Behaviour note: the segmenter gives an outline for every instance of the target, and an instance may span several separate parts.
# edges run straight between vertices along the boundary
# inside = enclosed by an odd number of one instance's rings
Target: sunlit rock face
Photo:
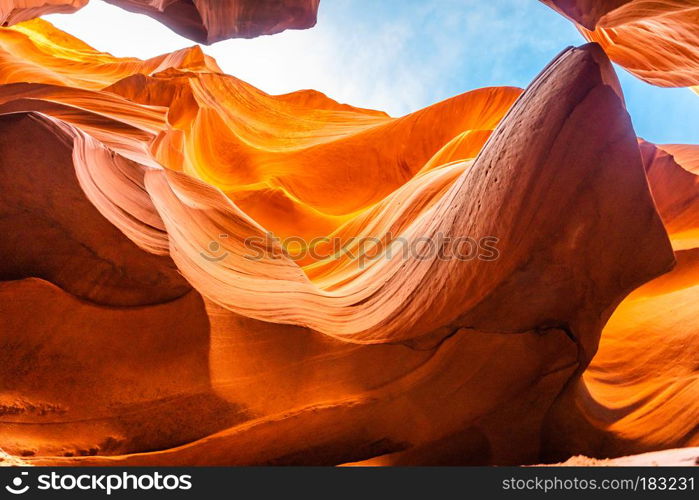
[[[222,40],[232,38],[251,38],[279,33],[288,29],[308,29],[315,25],[320,0],[105,0],[108,2],[130,11],[148,15],[168,26],[174,31],[183,36],[200,43],[210,44]]]
[[[570,456],[570,452],[602,457],[641,453],[666,448],[699,446],[699,433],[697,429],[697,399],[699,395],[699,382],[697,375],[699,348],[697,344],[699,287],[699,147],[686,145],[653,145],[642,141],[641,150],[656,205],[668,231],[676,256],[677,264],[673,271],[652,281],[632,293],[617,309],[604,329],[598,353],[578,384],[569,387],[557,403],[551,415],[547,445],[558,457]]]
[[[57,13],[71,13],[76,11],[85,6],[89,0],[0,0],[0,26],[10,26],[25,21],[30,20],[43,15]]]
[[[699,7],[695,0],[541,0],[575,22],[586,39],[600,44],[612,60],[643,80],[655,85],[670,87],[699,86]]]
[[[102,54],[39,19],[0,31],[0,251],[7,256],[0,268],[0,442],[4,451],[33,464],[126,465],[337,464],[367,460],[383,464],[533,464],[568,450],[588,451],[576,440],[612,438],[600,453],[694,442],[688,408],[695,408],[691,350],[672,371],[676,413],[637,403],[647,421],[637,428],[621,418],[617,428],[594,425],[577,390],[590,386],[601,400],[609,396],[616,373],[639,374],[650,391],[671,379],[653,379],[694,330],[691,289],[693,256],[680,253],[694,245],[696,194],[686,183],[695,180],[696,148],[638,143],[610,61],[595,43],[562,52],[526,90],[498,87],[474,90],[400,118],[343,104],[310,90],[275,97],[224,73],[196,47],[145,61]],[[651,325],[663,336],[659,319],[684,321],[685,330],[654,351],[653,370],[643,372],[634,356],[614,343]],[[623,298],[648,281],[647,288],[680,291],[685,309],[672,317],[663,312],[677,297],[656,295],[652,312],[637,313],[639,289],[614,311]],[[489,252],[457,256],[447,242],[490,238]],[[549,431],[575,421],[581,426],[551,444]]]
[[[617,309],[604,329],[598,353],[581,379],[568,387],[558,400],[548,417],[544,448],[550,457],[562,459],[573,454],[604,457],[643,453],[665,448],[698,446],[697,422],[699,389],[696,378],[699,355],[696,342],[699,293],[699,148],[695,145],[654,145],[640,140],[640,149],[655,202],[675,250],[677,265],[672,272],[645,285],[630,295]],[[613,60],[641,79],[658,86],[692,86],[699,93],[699,8],[693,0],[661,1],[629,0],[624,1],[542,0],[577,23],[585,38],[599,43]]]

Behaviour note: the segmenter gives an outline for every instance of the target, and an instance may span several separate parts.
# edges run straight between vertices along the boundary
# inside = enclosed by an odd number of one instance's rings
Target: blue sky
[[[536,0],[321,0],[318,27],[250,40],[227,40],[205,48],[226,72],[243,79],[270,93],[281,93],[306,88],[315,88],[342,102],[385,110],[396,117],[474,88],[498,85],[526,86],[555,55],[567,46],[585,43],[572,24]],[[191,41],[181,38],[150,18],[128,13],[110,5],[94,0],[78,14],[48,16],[50,21],[99,49],[118,55],[146,57],[192,45]],[[699,96],[686,89],[662,89],[646,84],[617,67],[637,134],[653,142],[699,143]]]

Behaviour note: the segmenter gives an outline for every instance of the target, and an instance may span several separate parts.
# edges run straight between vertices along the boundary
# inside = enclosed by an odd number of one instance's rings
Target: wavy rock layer
[[[33,464],[216,465],[245,464],[338,464],[374,459],[387,463],[523,464],[541,462],[545,421],[565,412],[558,396],[577,381],[596,353],[602,328],[626,294],[674,266],[673,247],[693,222],[693,193],[672,187],[683,179],[652,145],[638,146],[615,74],[604,52],[592,44],[564,52],[525,90],[503,87],[472,91],[401,118],[340,104],[313,90],[274,97],[219,71],[214,61],[193,48],[146,61],[116,58],[100,53],[38,20],[0,31],[1,184],[8,200],[2,208],[4,253],[14,256],[4,268],[0,288],[0,376],[3,380],[0,431],[4,450]],[[488,257],[456,258],[444,253],[449,240],[492,237],[497,251]],[[279,238],[297,236],[318,253],[299,260]],[[350,252],[326,251],[333,237],[342,241]],[[677,423],[675,440],[692,439],[687,429]],[[693,157],[690,149],[676,146],[677,156]],[[653,201],[647,179],[658,185]],[[400,252],[401,244],[420,251]]]
[[[638,77],[654,85],[672,87],[699,86],[699,6],[695,0],[541,0],[545,3],[574,21],[585,38],[601,45],[613,61],[619,64]]]
[[[71,13],[76,11],[85,6],[89,0],[0,0],[0,26],[9,26],[47,14],[62,13]]]

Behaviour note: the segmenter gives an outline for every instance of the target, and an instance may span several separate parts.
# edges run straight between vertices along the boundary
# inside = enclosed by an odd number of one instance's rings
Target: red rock
[[[0,439],[6,452],[18,456],[24,448],[35,450],[35,457],[90,454],[89,450],[109,455],[172,447],[208,435],[241,420],[232,406],[212,393],[209,383],[208,358],[208,322],[201,299],[193,290],[182,297],[166,303],[134,308],[120,308],[97,305],[77,298],[46,281],[31,277],[25,280],[0,282],[0,376],[3,382],[0,398],[3,420],[0,426]]]
[[[251,38],[279,33],[288,29],[308,29],[315,25],[320,0],[132,0],[105,0],[127,10],[148,15],[163,23],[179,34],[197,42],[208,44],[230,38]]]
[[[0,26],[9,26],[47,14],[60,13],[71,13],[76,11],[85,6],[89,0],[0,0]]]
[[[657,146],[643,141],[640,146],[656,205],[671,238],[675,250],[689,249],[699,247],[699,169],[699,147],[687,145],[663,145]]]
[[[181,297],[191,288],[180,276],[169,257],[154,255],[139,248],[103,216],[88,199],[81,187],[75,171],[72,140],[50,119],[35,114],[11,114],[0,116],[0,158],[0,185],[4,194],[0,202],[0,252],[4,257],[0,263],[0,279],[7,280],[39,277],[53,282],[77,296],[95,302],[117,306],[128,306],[159,303]]]
[[[611,62],[595,43],[563,52],[525,91],[501,86],[468,92],[402,118],[344,105],[312,90],[274,97],[222,72],[201,51],[190,49],[146,61],[100,53],[39,20],[0,32],[4,85],[0,86],[0,183],[4,193],[2,251],[9,256],[0,285],[0,372],[12,382],[0,399],[19,419],[0,422],[3,447],[37,465],[166,465],[337,464],[367,460],[387,464],[533,464],[571,447],[576,454],[605,443],[618,454],[625,450],[620,434],[632,435],[633,450],[693,442],[693,350],[681,347],[692,332],[694,261],[691,253],[678,253],[679,270],[646,285],[616,308],[631,291],[673,268],[673,248],[694,222],[693,191],[685,184],[692,174],[677,163],[693,154],[689,147],[638,145]],[[581,386],[612,407],[629,396],[609,381],[621,376],[635,378],[643,389],[674,382],[664,410],[598,427],[581,406]],[[298,262],[278,242],[262,240],[261,248],[274,252],[250,258],[249,238],[265,238],[271,230],[284,236],[339,237],[359,258],[333,253]],[[493,258],[458,259],[442,253],[388,252],[386,244],[444,242],[443,238],[497,238]],[[662,323],[681,320],[676,337],[644,358],[643,330]],[[575,426],[551,446],[546,438],[563,423]],[[673,355],[679,360],[665,378],[653,379]],[[356,238],[378,240],[378,259]],[[634,361],[646,359],[654,369],[644,373]],[[612,319],[597,355],[600,334],[611,315]],[[680,304],[682,313],[667,315],[669,304]],[[648,338],[659,345],[665,338],[655,330]],[[640,315],[648,295],[656,306]]]
[[[576,22],[580,31],[587,40],[599,43],[613,61],[619,64],[636,76],[652,84],[667,87],[699,86],[699,10],[695,0],[541,0],[545,3]]]
[[[582,26],[590,30],[594,30],[598,24],[601,18],[610,12],[634,1],[635,0],[540,0],[545,4]]]
[[[389,463],[531,463],[539,457],[543,420],[557,395],[593,357],[602,326],[618,301],[633,288],[667,270],[674,262],[670,246],[650,195],[636,140],[609,62],[595,45],[566,51],[541,74],[498,125],[502,90],[490,89],[468,96],[469,107],[454,99],[402,120],[341,108],[317,96],[275,100],[231,79],[201,74],[201,82],[248,90],[262,109],[310,114],[306,105],[320,106],[313,118],[358,120],[368,133],[352,133],[356,160],[367,163],[381,146],[386,148],[373,165],[392,167],[396,137],[413,137],[410,166],[413,177],[340,228],[338,234],[386,236],[390,230],[406,238],[478,235],[498,237],[499,261],[388,257],[374,261],[364,268],[345,258],[321,261],[305,269],[289,259],[251,261],[243,255],[243,238],[264,234],[264,228],[218,189],[189,175],[151,165],[137,141],[170,133],[202,111],[186,109],[197,96],[180,70],[118,83],[104,93],[29,84],[8,87],[3,106],[15,113],[23,107],[48,116],[57,138],[72,138],[74,167],[83,193],[106,218],[139,246],[119,256],[137,259],[146,250],[168,252],[187,279],[206,300],[206,317],[199,308],[173,316],[166,304],[113,311],[75,303],[64,292],[39,281],[5,283],[9,300],[0,339],[7,343],[16,325],[27,325],[19,350],[30,352],[38,342],[61,355],[36,355],[33,373],[56,372],[56,385],[34,391],[31,376],[16,377],[16,393],[30,404],[62,408],[72,405],[56,388],[74,385],[76,397],[86,397],[95,384],[90,380],[138,376],[125,393],[103,381],[104,404],[149,405],[153,397],[144,384],[167,385],[168,367],[180,360],[191,365],[208,405],[190,416],[164,407],[160,416],[147,414],[155,433],[141,420],[127,420],[115,413],[90,430],[48,419],[48,425],[0,428],[18,449],[30,447],[38,452],[25,460],[34,464],[337,464],[380,456]],[[54,317],[51,306],[69,310],[81,328],[70,322],[43,338],[38,327]],[[100,455],[66,457],[60,441],[80,435],[80,449],[100,448]],[[140,101],[163,106],[183,105],[170,124]],[[204,259],[201,252],[223,232],[229,236],[219,245],[225,259]],[[134,325],[143,325],[138,355],[124,351]],[[210,323],[210,337],[190,328],[186,337],[178,329],[204,318]],[[134,374],[125,369],[136,355],[154,360]],[[114,359],[88,359],[93,349],[124,352]],[[45,305],[28,318],[22,299]],[[166,355],[162,346],[174,338],[182,348]],[[68,169],[56,170],[55,184],[74,175]],[[194,356],[208,344],[208,365]],[[110,249],[80,236],[97,253]],[[96,283],[90,274],[66,286]],[[484,140],[488,140],[475,161],[466,161]],[[95,223],[71,222],[77,232]],[[331,189],[319,175],[316,190]],[[326,142],[315,157],[334,151]],[[29,135],[20,125],[15,127],[17,138]],[[444,452],[444,440],[461,444]],[[194,390],[185,382],[172,393]],[[12,165],[28,154],[19,149]],[[138,276],[126,265],[123,277]],[[82,334],[92,340],[77,348]],[[164,451],[134,454],[157,447]],[[146,390],[139,404],[132,398]],[[145,291],[141,283],[128,290]],[[69,102],[77,112],[66,113]],[[86,273],[94,267],[85,259]]]

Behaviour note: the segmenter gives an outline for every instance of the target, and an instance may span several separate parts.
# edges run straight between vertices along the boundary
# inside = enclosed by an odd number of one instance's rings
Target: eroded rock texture
[[[673,287],[694,275],[682,273],[693,254],[681,254],[695,238],[695,192],[685,188],[687,172],[676,161],[694,165],[695,150],[688,146],[638,145],[610,60],[596,44],[566,50],[525,91],[503,86],[471,91],[401,118],[342,104],[311,90],[273,97],[223,72],[197,48],[146,60],[113,58],[37,20],[0,31],[0,168],[3,265],[0,286],[0,448],[32,464],[105,465],[338,464],[368,460],[385,464],[533,464],[568,448],[578,436],[615,436],[614,431],[590,424],[576,388],[596,382],[602,395],[614,370],[635,373],[638,356],[617,353],[603,341],[595,359],[603,326],[611,339],[634,334],[645,325],[615,318],[634,317],[641,288],[614,310],[631,291],[672,269],[677,249],[679,267],[645,287]],[[691,386],[691,351],[671,375],[678,392],[672,439],[650,439],[622,423],[633,449],[694,440],[687,423],[697,403],[680,390]],[[448,241],[489,238],[496,252],[458,259]],[[582,430],[550,445],[547,430],[576,418]],[[671,416],[648,405],[643,413],[651,430]],[[663,347],[677,350],[694,324],[684,315],[688,327]],[[652,366],[661,373],[668,358],[659,350]],[[626,365],[604,362],[620,355]],[[329,247],[334,240],[344,244],[341,252]]]
[[[675,251],[677,266],[672,272],[645,285],[633,293],[619,306],[604,329],[598,354],[580,381],[566,389],[549,416],[545,448],[550,459],[561,459],[576,453],[602,458],[648,452],[665,448],[698,446],[697,424],[699,412],[694,402],[699,396],[696,373],[699,356],[696,340],[699,327],[696,322],[699,287],[699,150],[696,145],[654,145],[641,141],[640,147],[651,190]],[[643,80],[659,86],[692,86],[697,93],[699,81],[699,5],[693,0],[663,1],[628,0],[624,1],[544,1],[577,23],[582,34],[589,40],[598,42],[612,59]]]
[[[180,35],[200,43],[208,44],[231,38],[254,38],[259,36],[276,34],[291,29],[307,29],[315,27],[320,0],[103,0],[135,13],[146,14],[162,23]],[[74,12],[85,6],[89,0],[0,0],[0,26],[10,26],[48,14]]]
[[[699,4],[694,0],[541,0],[576,23],[580,31],[587,40],[599,43],[613,61],[619,64],[636,76],[654,85],[672,87],[699,86]]]
[[[641,149],[650,184],[659,212],[663,219],[675,251],[677,265],[671,272],[654,280],[635,291],[619,306],[604,329],[598,353],[581,380],[567,389],[551,414],[547,447],[557,457],[570,456],[571,452],[602,458],[641,453],[667,448],[699,446],[696,402],[699,395],[699,382],[697,378],[699,351],[696,340],[699,327],[696,320],[699,301],[699,183],[696,146],[680,145],[657,146],[642,142]]]

